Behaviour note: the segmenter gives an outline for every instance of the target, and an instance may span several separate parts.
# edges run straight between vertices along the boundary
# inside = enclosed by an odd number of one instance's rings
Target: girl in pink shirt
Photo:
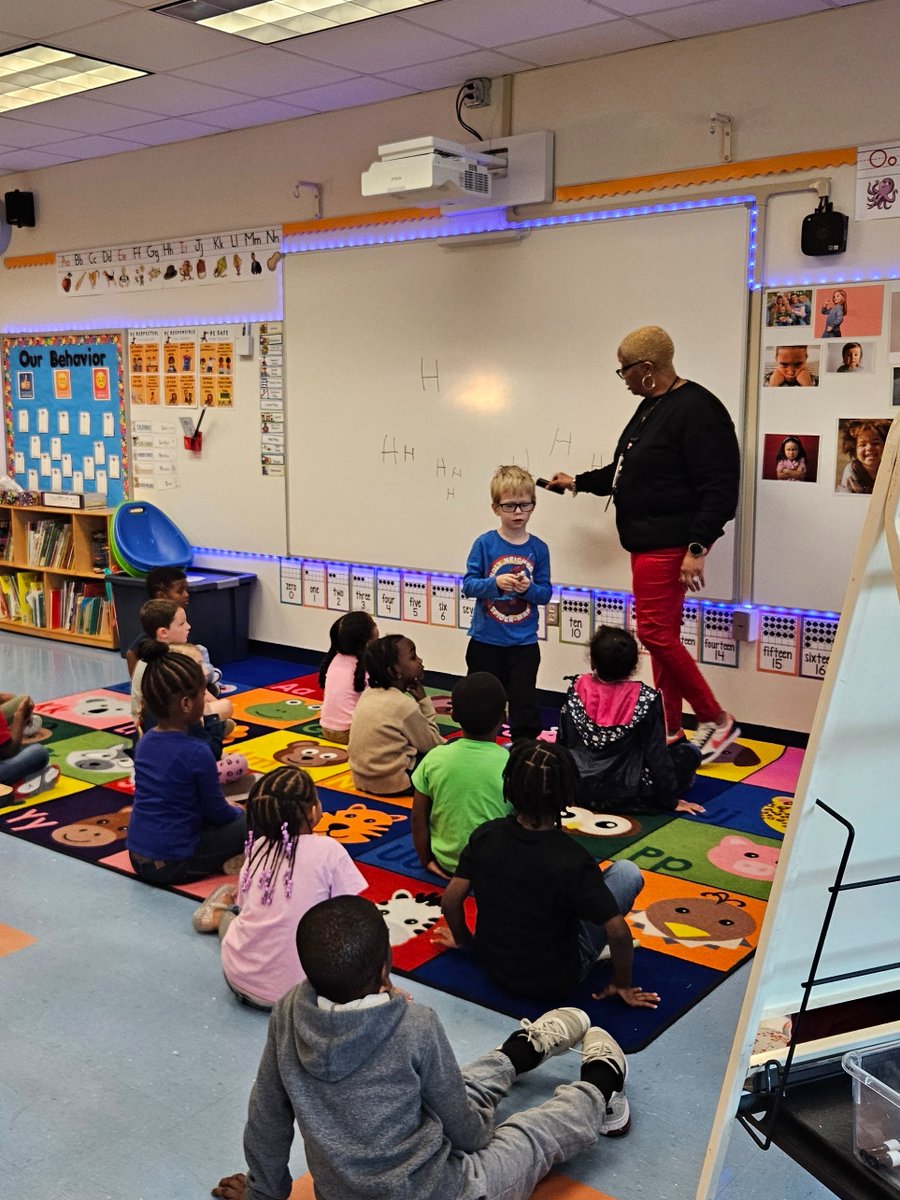
[[[215,890],[194,915],[194,927],[200,932],[220,932],[222,965],[226,982],[242,1003],[268,1010],[304,977],[296,950],[295,937],[299,919],[315,904],[335,896],[360,894],[368,884],[342,845],[328,836],[313,834],[323,812],[311,776],[299,767],[283,766],[256,780],[247,800],[248,833],[245,862],[236,887],[232,882]]]
[[[601,625],[590,642],[591,673],[579,676],[571,686],[560,715],[559,741],[573,752],[581,780],[577,803],[595,811],[616,812],[667,810],[688,814],[703,812],[702,806],[680,798],[690,785],[700,762],[700,752],[683,736],[667,745],[659,692],[632,677],[638,664],[638,644],[629,631]]]
[[[378,637],[378,629],[372,617],[368,613],[353,610],[335,621],[330,630],[330,647],[319,668],[319,686],[323,689],[324,697],[320,717],[322,736],[331,742],[343,745],[348,744],[351,719],[360,695],[366,686],[366,677],[362,659],[368,643]]]

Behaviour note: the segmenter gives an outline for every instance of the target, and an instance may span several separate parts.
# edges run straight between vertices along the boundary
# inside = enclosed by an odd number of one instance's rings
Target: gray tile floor
[[[265,1036],[266,1017],[236,1005],[219,974],[217,939],[197,936],[189,925],[194,902],[5,836],[0,839],[0,922],[36,937],[36,943],[0,959],[0,1195],[31,1200],[200,1200],[222,1174],[242,1169],[241,1134],[247,1099]],[[620,1141],[604,1142],[567,1165],[566,1173],[620,1200],[689,1200],[693,1196],[747,975],[746,968],[732,977],[630,1063],[629,1091],[634,1112],[632,1133]],[[39,701],[124,679],[124,664],[117,654],[0,633],[0,690],[29,692]],[[762,1153],[736,1125],[717,1200],[818,1200],[832,1195],[776,1150]],[[510,1030],[509,1019],[419,985],[409,990],[439,1013],[461,1062],[499,1043]],[[578,1070],[575,1056],[562,1056],[520,1082],[508,1103],[514,1108],[538,1101]],[[305,1169],[299,1138],[295,1150],[295,1174]]]

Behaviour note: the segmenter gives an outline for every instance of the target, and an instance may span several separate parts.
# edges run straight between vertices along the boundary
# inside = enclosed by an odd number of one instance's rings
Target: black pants
[[[494,675],[506,689],[508,701],[508,716],[511,738],[536,738],[543,728],[537,698],[537,674],[540,661],[540,651],[537,643],[522,645],[498,646],[469,639],[466,655],[468,674],[481,671]]]
[[[238,819],[224,825],[206,825],[201,832],[195,854],[186,860],[172,861],[148,860],[130,853],[131,863],[137,876],[146,883],[165,886],[188,883],[220,873],[223,865],[228,859],[243,852],[247,834],[246,816],[242,813]]]

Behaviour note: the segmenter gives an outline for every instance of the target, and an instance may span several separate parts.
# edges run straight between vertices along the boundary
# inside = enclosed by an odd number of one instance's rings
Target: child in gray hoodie
[[[299,922],[296,945],[307,980],[285,995],[272,1012],[267,1043],[251,1095],[244,1144],[249,1171],[222,1179],[211,1193],[226,1200],[286,1200],[293,1184],[288,1168],[295,1119],[302,1134],[317,1200],[470,1200],[499,1197],[526,1200],[548,1170],[603,1137],[626,1134],[631,1120],[623,1088],[628,1066],[621,1048],[604,1030],[589,1027],[588,1014],[573,1008],[555,1009],[533,1022],[525,1021],[499,1048],[460,1069],[436,1014],[391,986],[389,932],[375,904],[358,896],[341,896],[313,906]],[[495,1128],[495,1109],[519,1074],[582,1044],[581,1079],[560,1085],[546,1103],[515,1114]]]

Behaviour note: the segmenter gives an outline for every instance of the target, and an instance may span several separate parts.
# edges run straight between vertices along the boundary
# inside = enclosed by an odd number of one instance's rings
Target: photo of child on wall
[[[870,336],[880,336],[882,328],[882,318],[884,299],[884,287],[880,284],[847,286],[839,285],[816,288],[813,303],[815,337],[840,339],[846,341],[853,337]]]
[[[818,346],[796,345],[766,346],[763,373],[765,387],[816,387],[819,382],[819,358],[820,350]]]
[[[817,481],[820,436],[811,434],[775,433],[766,433],[764,437],[761,476],[763,480],[794,481],[812,483]]]

